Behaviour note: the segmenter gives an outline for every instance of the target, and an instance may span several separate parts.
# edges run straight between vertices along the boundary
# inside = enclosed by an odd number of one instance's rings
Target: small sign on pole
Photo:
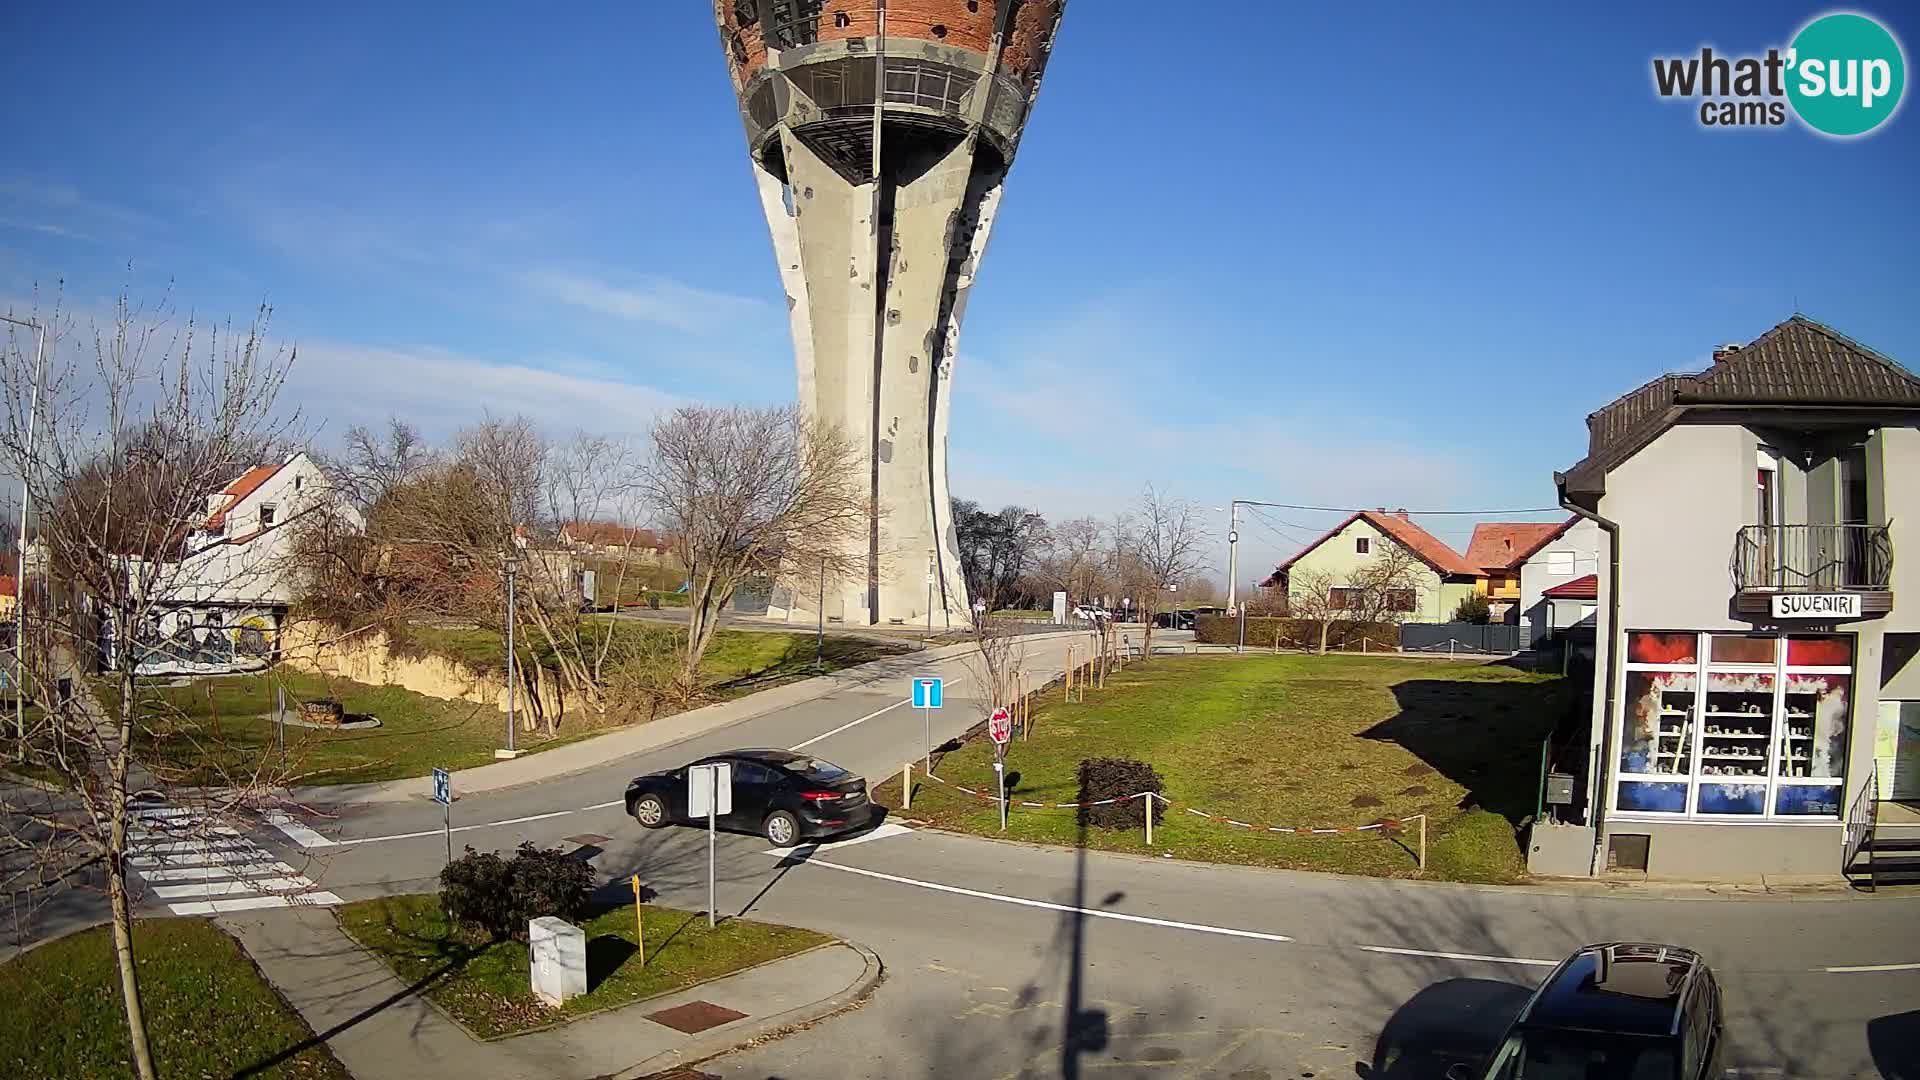
[[[710,928],[716,925],[717,891],[715,882],[717,817],[732,813],[732,792],[731,763],[719,762],[691,766],[688,770],[688,795],[690,816],[706,815],[709,834],[709,897],[708,914]]]
[[[432,799],[444,807],[444,832],[448,862],[452,862],[451,837],[451,782],[450,773],[447,769],[436,767],[432,769]]]
[[[939,677],[917,677],[913,680],[912,693],[912,705],[920,710],[923,718],[923,744],[925,748],[925,769],[931,775],[931,742],[930,711],[943,708],[943,679]]]
[[[995,709],[988,719],[988,734],[995,746],[994,763],[999,800],[1000,828],[1003,833],[1007,827],[1007,797],[1004,761],[1012,730],[1011,716],[1007,708],[1003,706]]]

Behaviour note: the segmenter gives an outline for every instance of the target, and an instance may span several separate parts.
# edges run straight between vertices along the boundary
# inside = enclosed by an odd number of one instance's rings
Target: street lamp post
[[[37,320],[23,320],[0,315],[0,321],[34,330],[36,337],[33,380],[21,478],[22,489],[17,557],[16,602],[14,617],[15,642],[13,672],[16,707],[15,713],[17,750],[24,757],[26,735],[24,715],[25,676],[24,629],[27,605],[26,557],[31,503],[30,472],[34,464],[34,448],[38,409],[44,366],[45,325]]]
[[[515,743],[516,679],[515,632],[516,613],[515,600],[515,578],[518,567],[518,558],[510,552],[503,559],[506,593],[507,706],[506,739],[506,751],[509,756],[516,755]]]

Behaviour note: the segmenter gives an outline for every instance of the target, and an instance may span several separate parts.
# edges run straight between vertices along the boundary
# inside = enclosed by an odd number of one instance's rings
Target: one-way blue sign
[[[913,707],[925,709],[942,709],[943,680],[938,677],[914,678],[912,702]]]
[[[445,805],[451,805],[450,773],[446,769],[437,767],[432,770],[433,793],[432,797],[435,802]]]

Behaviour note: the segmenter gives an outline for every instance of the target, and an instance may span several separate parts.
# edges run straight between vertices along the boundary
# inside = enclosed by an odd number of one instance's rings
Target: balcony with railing
[[[1892,606],[1893,549],[1888,526],[1861,524],[1801,524],[1797,525],[1748,525],[1738,531],[1730,566],[1736,597],[1736,609],[1743,613],[1764,613],[1771,610],[1771,597],[1780,594],[1859,594],[1861,614],[1885,614]]]

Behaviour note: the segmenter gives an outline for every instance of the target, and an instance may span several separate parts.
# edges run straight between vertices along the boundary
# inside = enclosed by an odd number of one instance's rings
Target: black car
[[[1447,1080],[1518,1080],[1522,1078],[1571,1076],[1589,1080],[1710,1080],[1718,1077],[1722,1038],[1720,990],[1711,971],[1697,953],[1677,946],[1643,943],[1606,943],[1586,946],[1559,964],[1524,1006],[1483,1071],[1457,1064],[1447,1071]]]
[[[760,833],[776,846],[785,847],[804,839],[827,836],[863,827],[871,822],[873,811],[864,779],[830,762],[806,754],[774,749],[748,749],[713,755],[691,764],[730,763],[732,779],[732,812],[718,818],[717,824],[730,830]],[[691,766],[634,777],[626,789],[625,802],[628,813],[646,828],[658,828],[677,823],[695,823],[688,810],[687,774]]]

